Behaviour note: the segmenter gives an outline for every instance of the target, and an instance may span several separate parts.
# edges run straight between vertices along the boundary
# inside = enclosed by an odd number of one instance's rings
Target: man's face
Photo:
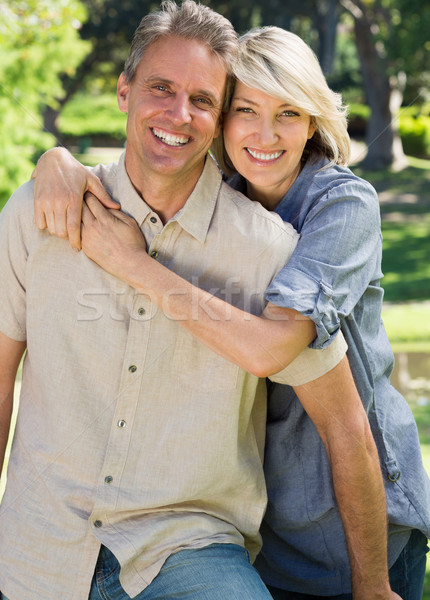
[[[226,72],[218,58],[202,43],[177,37],[160,38],[148,47],[132,82],[127,83],[122,74],[118,83],[118,100],[120,109],[128,114],[127,125],[127,149],[126,160],[127,168],[132,179],[139,173],[161,177],[175,177],[180,173],[181,177],[198,179],[204,164],[204,159],[214,137],[218,136],[220,114],[225,90]]]

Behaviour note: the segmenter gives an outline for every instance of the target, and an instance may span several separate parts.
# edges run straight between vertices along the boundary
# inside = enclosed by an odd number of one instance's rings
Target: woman
[[[241,38],[241,50],[234,74],[237,80],[229,110],[224,116],[225,153],[219,142],[214,147],[215,156],[225,173],[232,176],[231,185],[292,223],[302,236],[291,259],[271,285],[266,297],[272,305],[300,313],[315,324],[314,348],[328,346],[341,328],[348,343],[348,359],[378,447],[386,489],[390,525],[389,558],[391,588],[406,600],[421,598],[425,567],[426,539],[430,526],[430,487],[422,465],[415,423],[404,399],[388,383],[394,359],[380,318],[383,291],[380,286],[381,240],[378,202],[374,190],[344,167],[350,154],[345,114],[340,98],[329,89],[314,54],[300,38],[277,28],[264,28],[250,32]],[[355,598],[377,597],[368,584],[378,578],[378,568],[372,574],[370,565],[360,572],[354,541],[347,529],[348,517],[343,511],[345,534],[341,518],[336,465],[330,465],[324,444],[296,395],[295,390],[312,418],[317,388],[310,393],[271,383],[269,406],[265,468],[270,501],[262,531],[264,544],[257,566],[275,599],[327,597],[349,599],[352,585]],[[183,290],[168,306],[177,315],[184,314],[190,286],[142,253],[142,277],[113,268],[115,273],[162,305],[170,289]],[[236,329],[233,336],[219,324],[200,322],[190,325],[190,331],[225,356],[256,368],[254,347]],[[66,210],[44,206],[42,201],[37,210],[39,225],[64,236],[68,225],[73,238],[73,214],[81,213],[74,203],[66,219]],[[100,189],[92,176],[76,167],[61,153],[57,159],[77,181],[63,184],[58,174],[54,189],[78,198],[86,188]],[[92,198],[84,209],[84,228],[99,210]],[[48,154],[37,169],[52,169]],[[371,531],[372,499],[365,518]],[[107,239],[104,268],[110,263]],[[83,249],[91,254],[91,239]],[[348,546],[353,575],[352,582],[347,550]],[[39,176],[46,186],[46,170]],[[388,597],[386,587],[379,597]],[[321,434],[318,418],[313,420]],[[54,194],[38,193],[46,198]]]

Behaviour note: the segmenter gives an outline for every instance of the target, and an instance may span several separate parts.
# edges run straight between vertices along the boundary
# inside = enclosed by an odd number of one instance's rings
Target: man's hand
[[[106,210],[92,193],[86,193],[83,207],[81,232],[82,238],[82,248],[86,255],[108,272],[127,282],[127,275],[134,260],[138,257],[140,261],[149,260],[146,250],[146,241],[136,221],[120,211]]]
[[[98,178],[87,168],[82,165],[65,148],[54,148],[45,153],[39,160],[32,176],[35,181],[34,190],[35,212],[35,224],[40,229],[48,229],[49,232],[62,238],[68,238],[72,247],[79,250],[81,246],[80,230],[81,226],[81,217],[84,194],[88,191],[92,192],[105,207],[112,209],[118,209],[119,205],[111,199]]]

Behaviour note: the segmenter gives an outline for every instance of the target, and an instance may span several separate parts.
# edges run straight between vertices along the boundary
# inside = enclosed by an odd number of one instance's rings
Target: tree
[[[74,72],[65,72],[61,79],[63,92],[57,103],[46,108],[44,115],[44,124],[55,136],[60,143],[62,138],[57,127],[57,119],[62,107],[87,83],[92,81],[99,76],[110,80],[112,86],[116,85],[116,80],[124,65],[128,52],[133,34],[143,16],[154,7],[149,0],[121,0],[81,0],[90,17],[80,28],[81,39],[90,43],[90,50]]]
[[[424,73],[429,71],[430,63],[424,45],[428,37],[428,25],[430,21],[430,7],[424,3],[414,0],[346,0],[340,0],[341,5],[348,11],[353,18],[356,44],[360,60],[367,100],[371,110],[371,114],[366,133],[368,152],[363,166],[372,169],[377,169],[390,166],[400,168],[406,164],[397,124],[397,116],[403,100],[403,95],[407,81],[407,73],[412,73],[417,77],[420,67]]]
[[[54,106],[63,93],[59,75],[65,72],[73,73],[77,64],[81,62],[88,50],[89,44],[80,40],[78,30],[86,16],[85,10],[77,0],[0,0],[0,110],[2,117],[0,124],[0,207],[15,188],[28,178],[33,167],[32,158],[54,143],[55,139],[43,129],[42,112],[45,105]]]

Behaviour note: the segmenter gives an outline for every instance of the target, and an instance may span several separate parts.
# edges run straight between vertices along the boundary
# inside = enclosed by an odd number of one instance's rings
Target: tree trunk
[[[372,25],[367,16],[362,2],[343,2],[344,6],[352,4],[359,9],[351,11],[354,19],[355,38],[362,71],[367,100],[371,109],[371,113],[366,132],[367,155],[363,162],[363,167],[375,170],[388,167],[402,168],[406,163],[400,138],[398,134],[396,117],[397,111],[401,104],[401,90],[392,85],[388,75],[388,66],[383,58],[379,55],[372,36],[371,29]]]
[[[338,4],[337,0],[330,0],[321,7],[317,6],[317,11],[312,10],[312,18],[313,24],[318,32],[319,46],[318,57],[323,71],[326,76],[332,73],[334,64],[337,28],[338,20]]]

